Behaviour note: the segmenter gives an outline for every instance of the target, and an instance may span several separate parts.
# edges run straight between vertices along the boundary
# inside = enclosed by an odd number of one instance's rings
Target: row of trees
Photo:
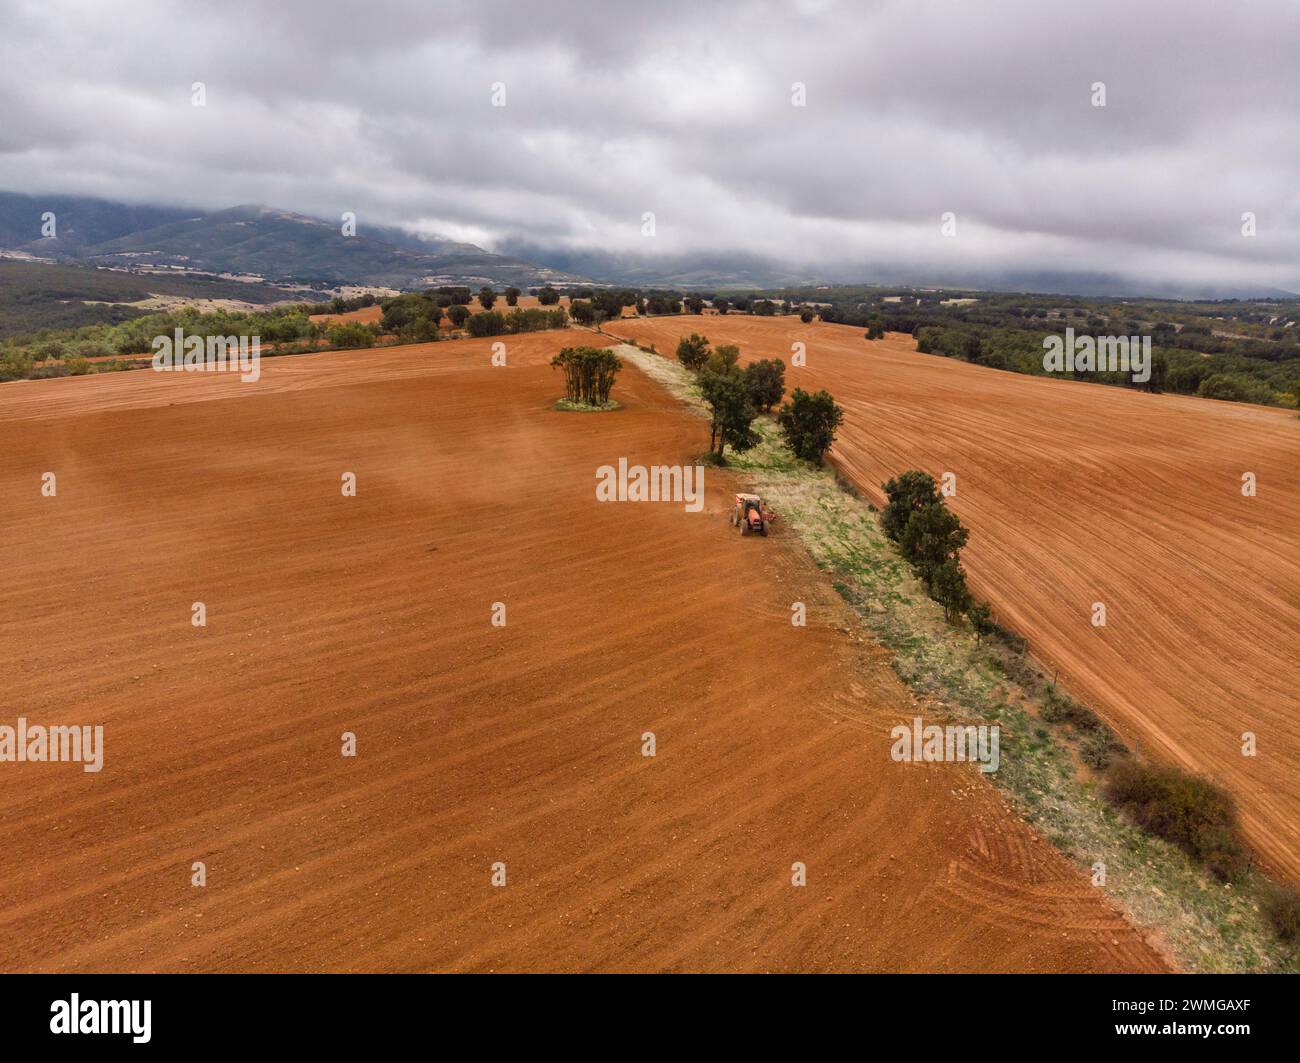
[[[993,631],[994,624],[990,610],[986,603],[976,603],[970,594],[959,556],[969,537],[969,532],[948,508],[933,477],[922,471],[912,469],[882,485],[888,500],[881,517],[882,529],[897,545],[925,586],[928,594],[943,607],[946,619],[954,621],[964,615],[968,616],[979,639]]]
[[[562,370],[564,374],[566,399],[572,403],[599,408],[605,406],[610,400],[610,394],[616,378],[623,365],[622,361],[609,349],[584,346],[562,349],[551,361],[551,366]]]
[[[479,337],[563,328],[568,325],[568,316],[565,310],[559,307],[549,310],[538,308],[516,308],[504,314],[494,310],[485,310],[469,318],[466,328],[470,336]]]
[[[767,414],[783,400],[785,365],[779,358],[758,360],[741,369],[739,365],[739,348],[733,345],[720,345],[711,351],[707,337],[694,333],[680,340],[675,354],[682,365],[695,375],[703,398],[710,411],[710,452],[723,462],[728,444],[735,451],[749,450],[762,439],[752,425],[759,413]],[[789,402],[781,406],[775,420],[787,444],[799,458],[821,465],[844,415],[827,391],[810,394],[796,387]]]

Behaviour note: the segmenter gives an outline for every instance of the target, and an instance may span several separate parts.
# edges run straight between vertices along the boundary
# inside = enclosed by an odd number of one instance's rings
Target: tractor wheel
[[[748,534],[748,521],[742,519],[739,526],[740,528],[740,534],[743,536]]]
[[[767,532],[767,526],[766,521],[760,522],[760,531],[762,536],[766,537],[768,533]]]

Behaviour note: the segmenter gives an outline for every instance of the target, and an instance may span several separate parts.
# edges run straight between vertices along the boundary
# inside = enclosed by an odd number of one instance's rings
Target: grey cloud
[[[1299,68],[1289,54],[1300,32],[1300,8],[1284,0],[1262,0],[1247,7],[1109,0],[1068,7],[1010,0],[989,4],[921,2],[581,3],[306,3],[195,5],[0,2],[0,188],[214,207],[257,201],[332,217],[347,208],[379,224],[439,224],[497,247],[639,256],[769,259],[829,276],[867,268],[919,274],[1068,268],[1178,280],[1300,287]],[[958,212],[958,238],[938,238],[939,215]],[[639,236],[640,214],[650,209],[659,221],[653,242]],[[190,107],[191,82],[208,84],[208,108]],[[1258,215],[1259,237],[1240,237],[1240,214]],[[1090,106],[1092,82],[1105,81],[1108,107]],[[490,107],[490,85],[505,82],[508,106]],[[807,85],[807,107],[790,106],[791,83]]]

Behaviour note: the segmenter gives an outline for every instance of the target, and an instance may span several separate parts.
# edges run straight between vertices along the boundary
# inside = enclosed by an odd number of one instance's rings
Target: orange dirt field
[[[1236,795],[1248,837],[1274,873],[1300,881],[1300,422],[1295,412],[1013,374],[916,352],[912,337],[899,334],[868,344],[860,328],[733,315],[704,321],[683,317],[644,319],[618,331],[671,356],[679,336],[702,330],[714,343],[738,343],[744,358],[780,357],[787,362],[786,387],[827,388],[847,412],[832,454],[835,464],[878,505],[884,501],[881,483],[909,467],[957,474],[957,496],[949,501],[972,535],[963,557],[975,593],[991,602],[997,615],[1030,640],[1035,656],[1060,673],[1064,686],[1102,713],[1139,750],[1209,775]],[[1242,474],[1256,473],[1258,496],[1242,497]],[[794,342],[806,343],[807,367],[790,365]],[[1242,756],[1242,733],[1257,735],[1258,755]],[[1091,626],[1092,603],[1105,603],[1106,627]]]
[[[732,480],[710,471],[704,513],[673,504],[598,504],[595,469],[604,463],[686,463],[701,449],[703,426],[630,365],[618,381],[613,414],[557,413],[560,377],[545,364],[560,346],[593,341],[590,332],[507,336],[509,367],[490,368],[490,340],[265,359],[257,384],[226,375],[131,373],[0,385],[0,499],[6,527],[0,630],[9,663],[1,723],[104,725],[104,770],[94,775],[71,763],[0,764],[0,967],[6,970],[1010,970],[1159,970],[1165,962],[1050,845],[1022,824],[971,766],[899,765],[889,759],[888,727],[913,715],[909,695],[787,529],[765,539],[740,539],[724,517]],[[790,602],[808,603],[808,628],[791,627]],[[793,862],[807,864],[808,886],[791,886]],[[493,602],[507,604],[506,627],[490,625]],[[44,472],[57,473],[57,496],[41,497]],[[357,756],[340,756],[343,732],[356,734]],[[207,627],[191,626],[192,603],[205,603]],[[356,497],[340,494],[342,473],[356,473]],[[658,755],[642,757],[643,732],[654,731]],[[206,886],[191,885],[194,861],[206,863]],[[496,861],[508,868],[504,887],[489,884]]]

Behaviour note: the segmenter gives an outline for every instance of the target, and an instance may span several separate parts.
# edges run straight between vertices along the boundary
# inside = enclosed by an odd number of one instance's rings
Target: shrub
[[[365,323],[354,321],[349,321],[331,328],[329,332],[329,339],[334,346],[342,349],[359,348],[368,348],[373,346],[376,338],[375,329]]]
[[[967,611],[973,629],[976,636],[977,644],[997,630],[997,625],[992,616],[991,608],[987,603],[979,602],[971,605]]]
[[[1290,888],[1271,883],[1262,890],[1261,910],[1266,920],[1280,939],[1289,942],[1295,941],[1300,935],[1300,893]]]
[[[777,419],[786,442],[798,457],[818,465],[822,463],[825,453],[833,443],[837,430],[843,419],[844,413],[829,393],[824,390],[811,394],[796,387],[790,401],[782,406]]]
[[[1176,768],[1145,765],[1131,759],[1121,759],[1113,764],[1107,773],[1104,790],[1106,798],[1143,829],[1178,846],[1221,879],[1232,880],[1243,874],[1248,862],[1240,841],[1235,806],[1230,796],[1209,781]]]
[[[447,316],[454,327],[459,328],[463,327],[471,315],[466,305],[455,303],[447,309]]]
[[[1123,747],[1108,731],[1089,735],[1080,745],[1080,757],[1084,763],[1095,770],[1100,771],[1108,768]]]

